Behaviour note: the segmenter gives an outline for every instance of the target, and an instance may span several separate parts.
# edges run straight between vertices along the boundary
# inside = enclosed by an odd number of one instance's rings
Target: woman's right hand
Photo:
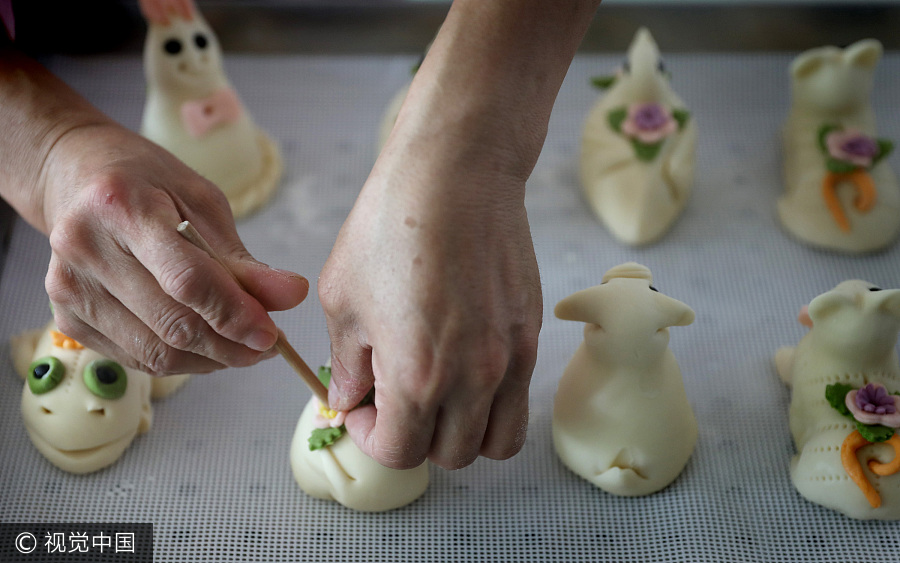
[[[278,330],[267,312],[293,308],[306,298],[309,282],[298,274],[272,268],[253,259],[238,237],[229,206],[221,191],[162,148],[115,123],[100,123],[71,128],[50,149],[42,170],[44,223],[49,233],[52,255],[45,283],[59,329],[84,344],[140,370],[156,375],[207,372],[228,366],[248,366],[272,355]],[[188,219],[217,251],[246,290],[242,289],[217,262],[178,234],[176,225]]]

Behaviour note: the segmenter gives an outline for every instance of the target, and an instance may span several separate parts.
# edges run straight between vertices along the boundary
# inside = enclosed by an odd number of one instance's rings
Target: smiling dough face
[[[391,469],[381,465],[361,452],[348,436],[341,437],[334,444],[315,451],[310,451],[308,439],[315,428],[315,420],[318,409],[318,399],[313,397],[306,406],[298,422],[292,442],[290,456],[293,473],[302,490],[311,496],[327,500],[334,500],[351,509],[368,512],[386,511],[401,507],[414,501],[426,491],[429,480],[428,464],[424,463],[417,468],[406,470]]]
[[[27,380],[23,390],[21,408],[24,424],[32,443],[49,461],[61,469],[73,473],[87,473],[99,470],[115,462],[137,435],[149,430],[152,422],[152,411],[150,403],[151,377],[145,373],[124,368],[115,378],[126,377],[124,393],[116,399],[100,397],[87,386],[85,371],[91,371],[92,362],[107,359],[95,351],[85,348],[64,348],[54,345],[51,331],[57,328],[51,323],[38,339],[32,357],[35,361],[54,357],[65,371],[58,383],[47,391],[39,394],[33,392]]]

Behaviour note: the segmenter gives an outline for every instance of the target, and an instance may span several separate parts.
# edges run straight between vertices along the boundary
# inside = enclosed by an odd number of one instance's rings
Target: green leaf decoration
[[[595,88],[603,90],[607,89],[613,86],[617,79],[615,75],[608,75],[606,76],[600,76],[592,77],[590,80],[591,83]]]
[[[872,443],[882,442],[891,438],[894,434],[895,430],[891,428],[880,425],[867,425],[857,421],[856,424],[857,429],[864,439]]]
[[[331,374],[331,368],[327,366],[320,366],[317,373],[317,376],[321,383],[327,388],[330,386]]]
[[[820,127],[817,136],[820,149],[826,154],[828,154],[828,150],[826,141],[826,137],[832,132],[843,128],[832,124],[827,124]]]
[[[646,144],[632,138],[632,144],[634,148],[636,156],[639,160],[646,162],[652,161],[658,154],[663,143],[663,141],[651,144]]]
[[[887,139],[882,139],[880,138],[876,140],[879,150],[879,151],[873,159],[872,166],[874,165],[892,152],[894,146],[893,142]]]
[[[856,388],[851,385],[840,383],[827,385],[825,392],[825,396],[830,405],[837,410],[842,415],[852,418],[852,415],[846,405],[846,395]]]
[[[607,116],[608,122],[611,128],[617,133],[621,133],[621,125],[627,117],[627,108],[621,107],[610,111]]]
[[[679,131],[683,129],[690,117],[690,112],[685,109],[681,108],[676,108],[672,110],[672,115],[675,120],[678,124]]]
[[[308,440],[310,451],[315,451],[330,446],[343,436],[346,431],[344,424],[338,428],[332,428],[314,429]]]
[[[826,169],[830,172],[838,174],[845,174],[854,172],[860,168],[858,165],[845,161],[834,158],[830,156],[826,158]]]

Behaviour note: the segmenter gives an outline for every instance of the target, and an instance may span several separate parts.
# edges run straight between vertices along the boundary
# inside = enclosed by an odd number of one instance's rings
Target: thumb
[[[343,345],[332,343],[332,377],[329,389],[329,403],[332,408],[339,410],[350,410],[357,406],[365,397],[374,385],[374,377],[371,362],[371,349],[365,348],[356,344],[347,344]]]
[[[305,300],[309,291],[309,281],[299,274],[285,270],[273,268],[256,260],[247,254],[242,258],[228,263],[240,283],[248,293],[258,300],[267,311],[284,311],[295,307]]]

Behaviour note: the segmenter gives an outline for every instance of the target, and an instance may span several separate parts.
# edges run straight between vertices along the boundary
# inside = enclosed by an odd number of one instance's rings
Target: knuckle
[[[195,350],[203,340],[203,334],[197,318],[190,310],[180,305],[173,305],[162,313],[157,320],[154,331],[166,345],[177,350]]]
[[[317,290],[320,303],[327,317],[336,317],[342,308],[343,300],[341,296],[341,292],[338,287],[337,279],[331,274],[331,270],[326,266],[318,279]]]
[[[162,341],[158,340],[147,345],[138,361],[145,366],[148,372],[157,375],[174,375],[182,372],[177,368],[179,364],[177,351],[170,347]]]
[[[61,264],[55,260],[51,260],[45,280],[45,289],[51,302],[59,309],[66,308],[73,306],[80,302],[78,298],[78,285],[75,275],[69,267]]]
[[[180,303],[189,304],[200,302],[206,294],[209,287],[201,265],[187,258],[183,258],[170,260],[161,265],[159,277],[160,284],[164,291]]]
[[[510,361],[510,355],[509,348],[506,344],[495,339],[490,339],[484,343],[475,358],[473,367],[474,383],[477,392],[493,392],[502,382],[506,376]]]
[[[88,257],[93,255],[94,243],[96,232],[82,212],[70,211],[59,217],[55,223],[49,237],[50,246],[54,254],[66,261],[76,263],[81,263]]]

